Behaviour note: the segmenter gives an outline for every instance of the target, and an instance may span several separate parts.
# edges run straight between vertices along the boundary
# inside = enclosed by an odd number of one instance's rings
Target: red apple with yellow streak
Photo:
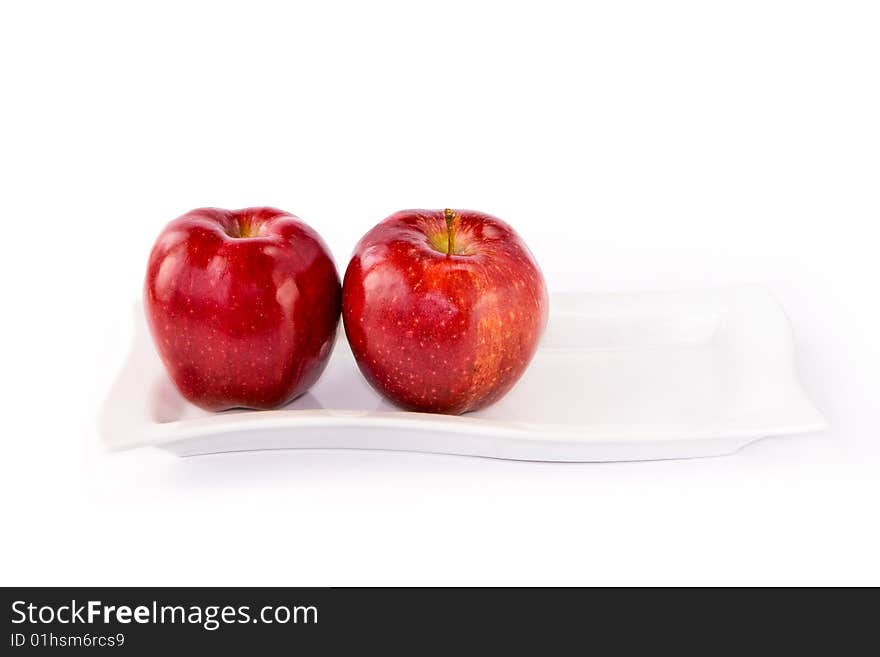
[[[397,405],[410,410],[454,414],[477,410],[499,399],[509,391],[530,364],[547,321],[548,299],[543,275],[525,243],[507,223],[482,211],[450,210],[402,210],[382,221],[361,239],[348,266],[343,283],[343,321],[348,340],[360,370],[374,388]]]

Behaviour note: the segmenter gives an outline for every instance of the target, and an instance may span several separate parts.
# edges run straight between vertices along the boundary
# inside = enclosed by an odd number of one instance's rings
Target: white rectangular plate
[[[285,448],[340,448],[402,450],[541,461],[615,461],[697,457],[731,453],[756,439],[774,435],[822,430],[827,423],[806,397],[797,377],[790,325],[782,309],[764,288],[750,286],[701,291],[629,294],[568,294],[552,296],[549,326],[530,368],[508,396],[489,408],[460,417],[404,412],[387,403],[365,383],[355,364],[342,332],[326,371],[310,392],[279,411],[204,412],[185,401],[170,382],[150,341],[140,305],[136,311],[136,339],[132,350],[104,405],[102,420],[104,442],[111,448],[158,446],[180,455]]]

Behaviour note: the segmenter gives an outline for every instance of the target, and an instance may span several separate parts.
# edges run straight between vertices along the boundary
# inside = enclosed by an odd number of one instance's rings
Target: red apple
[[[215,411],[237,407],[265,409],[281,406],[306,391],[321,375],[332,349],[340,312],[340,281],[329,251],[319,235],[297,217],[273,208],[251,208],[233,211],[211,208],[193,210],[169,223],[160,234],[150,256],[144,290],[146,316],[155,343],[170,376],[185,399],[205,409]]]
[[[547,320],[548,300],[542,273],[524,242],[507,223],[482,212],[443,210],[405,210],[392,215],[368,232],[359,242],[345,274],[343,289],[343,320],[348,340],[358,365],[368,382],[392,402],[411,410],[457,414],[481,408],[501,398],[523,374],[533,356]]]

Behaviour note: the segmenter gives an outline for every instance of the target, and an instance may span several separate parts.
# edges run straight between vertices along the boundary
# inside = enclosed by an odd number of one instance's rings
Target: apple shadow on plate
[[[168,376],[156,378],[153,385],[153,413],[157,422],[164,423],[200,417],[205,417],[243,413],[258,412],[253,409],[243,408],[235,408],[217,412],[204,411],[189,402],[181,395]],[[309,390],[278,410],[323,410],[324,406],[315,395],[314,396]]]

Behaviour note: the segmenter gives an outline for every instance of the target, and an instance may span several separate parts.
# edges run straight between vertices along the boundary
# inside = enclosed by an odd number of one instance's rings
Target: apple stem
[[[455,235],[454,226],[455,212],[451,209],[444,209],[444,214],[447,227],[447,235],[448,239],[447,244],[447,255],[449,256],[453,255],[455,251],[454,244],[454,233]]]

